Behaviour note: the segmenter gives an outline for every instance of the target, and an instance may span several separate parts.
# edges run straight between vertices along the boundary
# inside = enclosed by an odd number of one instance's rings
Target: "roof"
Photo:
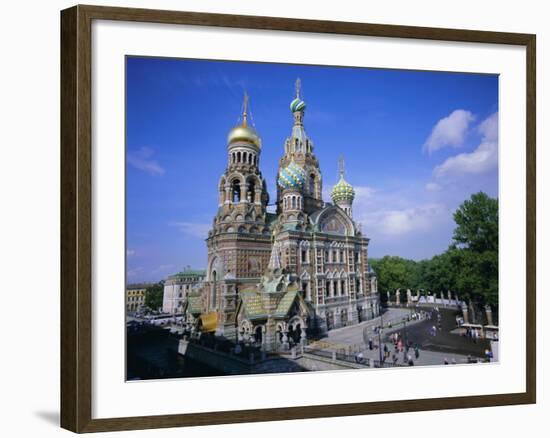
[[[179,272],[168,277],[168,279],[176,279],[194,277],[205,277],[206,275],[206,271],[204,270],[200,270],[186,269],[186,270]]]
[[[283,317],[287,315],[298,293],[297,289],[293,291],[289,290],[285,294],[279,303],[276,309],[274,316],[278,316]]]
[[[245,290],[240,292],[241,297],[246,317],[251,320],[263,318],[267,317],[268,313],[264,306],[263,298],[261,293],[255,290]],[[296,287],[293,288],[285,292],[278,304],[273,316],[278,317],[283,317],[287,315],[291,308],[299,292]]]
[[[250,319],[255,319],[267,316],[267,312],[265,309],[262,297],[262,294],[254,290],[244,290],[239,293],[242,301],[246,316]]]
[[[136,284],[129,284],[126,286],[126,290],[134,290],[145,289],[152,286],[155,286],[155,283],[138,283]]]

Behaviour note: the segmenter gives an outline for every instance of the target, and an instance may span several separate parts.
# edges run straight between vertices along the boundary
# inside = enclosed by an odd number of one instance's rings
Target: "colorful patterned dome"
[[[306,104],[304,101],[297,97],[290,103],[290,108],[293,113],[298,111],[303,112],[304,112],[306,108]]]
[[[278,178],[278,185],[283,189],[300,189],[304,184],[306,180],[306,176],[305,172],[302,167],[301,167],[292,161],[288,166],[280,171]]]
[[[331,197],[334,203],[337,204],[341,202],[346,202],[352,203],[355,196],[355,192],[351,184],[349,184],[344,178],[342,174],[338,183],[334,187],[331,193]]]

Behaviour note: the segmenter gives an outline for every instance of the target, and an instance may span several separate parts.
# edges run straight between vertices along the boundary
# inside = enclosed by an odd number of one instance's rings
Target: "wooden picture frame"
[[[535,142],[536,80],[535,75],[536,35],[526,34],[448,29],[281,18],[88,6],[76,6],[61,12],[61,426],[75,432],[89,432],[204,425],[358,415],[536,403],[536,242],[536,169]],[[92,114],[91,71],[92,67],[91,28],[93,20],[107,20],[302,32],[482,43],[525,46],[526,50],[526,67],[527,87],[525,91],[526,106],[527,186],[526,306],[526,391],[522,393],[344,404],[170,415],[92,419],[92,258],[91,254],[92,240],[92,156],[91,152]]]

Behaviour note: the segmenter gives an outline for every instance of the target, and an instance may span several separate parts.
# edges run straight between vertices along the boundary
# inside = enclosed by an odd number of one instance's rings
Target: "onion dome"
[[[296,96],[294,100],[290,103],[290,108],[293,113],[298,112],[304,112],[306,108],[306,104],[301,98],[301,82],[299,78],[296,81],[295,85],[296,91]]]
[[[288,166],[280,171],[277,181],[279,186],[283,189],[298,189],[302,188],[306,180],[306,176],[305,172],[301,166],[297,165],[293,160]]]
[[[237,142],[244,142],[252,144],[259,148],[261,147],[261,141],[255,130],[250,126],[248,126],[245,119],[243,123],[233,128],[229,133],[227,139],[228,145]]]
[[[341,202],[347,202],[352,203],[355,197],[355,192],[353,186],[346,181],[342,174],[337,184],[333,188],[331,193],[331,197],[334,203],[337,204]]]
[[[228,145],[237,142],[244,142],[252,144],[259,148],[261,147],[261,141],[258,135],[253,127],[248,125],[248,102],[249,98],[247,94],[245,93],[243,100],[242,122],[231,130],[228,135],[227,140]]]
[[[304,112],[306,108],[306,103],[302,100],[300,98],[296,97],[290,104],[290,108],[293,113],[296,112]]]

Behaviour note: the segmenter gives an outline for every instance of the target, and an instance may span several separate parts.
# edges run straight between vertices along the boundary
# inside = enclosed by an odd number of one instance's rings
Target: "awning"
[[[199,329],[203,332],[214,332],[217,327],[217,322],[218,316],[217,312],[211,312],[209,313],[201,314],[199,318],[200,322],[199,323]]]

